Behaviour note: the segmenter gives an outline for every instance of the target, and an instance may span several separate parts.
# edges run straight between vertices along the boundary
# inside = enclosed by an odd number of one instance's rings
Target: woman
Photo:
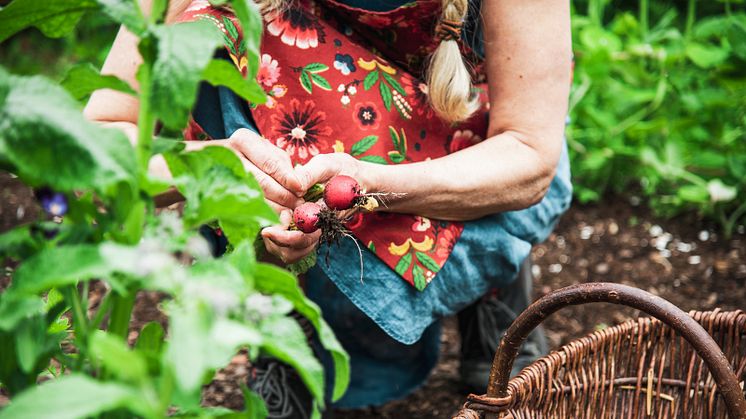
[[[328,264],[322,263],[307,274],[307,292],[318,304],[352,358],[352,384],[339,405],[350,407],[381,403],[402,396],[421,383],[437,359],[439,318],[455,313],[493,288],[511,283],[534,243],[544,239],[570,200],[569,173],[563,139],[571,67],[569,3],[550,0],[504,0],[470,8],[467,0],[405,2],[391,1],[320,0],[288,4],[262,4],[266,24],[258,80],[267,93],[267,104],[247,105],[223,89],[203,91],[186,139],[219,138],[189,144],[190,149],[216,143],[234,149],[250,172],[257,177],[271,205],[281,214],[282,225],[265,228],[262,233],[268,251],[284,262],[295,262],[316,248],[319,235],[287,230],[291,210],[301,203],[305,190],[340,173],[356,178],[368,192],[387,194],[385,205],[372,214],[359,215],[347,224],[364,249],[365,282],[359,283],[357,247],[348,240],[333,250]],[[172,21],[206,18],[217,23],[230,40],[225,53],[241,70],[247,66],[235,47],[241,36],[229,10],[212,8],[206,1],[172,1],[168,18]],[[89,118],[114,124],[131,133],[136,133],[137,104],[129,97],[103,90],[94,94],[86,110]],[[139,63],[134,36],[122,29],[102,70],[135,84],[134,70]],[[152,171],[165,171],[163,162],[153,161]]]

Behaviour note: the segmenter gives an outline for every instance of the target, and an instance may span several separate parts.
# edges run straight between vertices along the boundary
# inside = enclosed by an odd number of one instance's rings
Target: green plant
[[[101,77],[91,66],[78,67],[67,76],[62,86],[40,76],[26,77],[12,75],[0,67],[0,168],[10,171],[34,189],[46,213],[40,220],[0,235],[0,259],[20,261],[8,288],[0,294],[0,383],[11,396],[11,404],[0,411],[0,417],[68,418],[87,417],[263,417],[263,401],[245,388],[245,412],[200,407],[201,388],[239,349],[246,348],[253,359],[262,351],[293,366],[314,396],[317,409],[324,404],[324,374],[300,327],[288,314],[293,309],[309,319],[318,332],[321,343],[330,351],[335,364],[334,399],[342,396],[349,380],[348,357],[319,313],[319,308],[304,296],[295,277],[287,271],[256,261],[253,243],[261,226],[277,221],[256,183],[229,149],[212,146],[197,152],[183,152],[183,141],[152,137],[157,120],[170,132],[179,132],[186,124],[200,80],[228,87],[253,103],[265,100],[255,81],[255,65],[246,79],[225,62],[211,59],[222,40],[218,30],[206,21],[166,25],[162,24],[168,1],[153,1],[153,12],[146,18],[135,0],[15,0],[0,11],[0,42],[31,24],[50,36],[59,36],[71,30],[84,13],[105,13],[140,37],[139,49],[144,61],[137,73],[139,92],[112,76]],[[134,148],[123,133],[85,121],[76,100],[103,86],[136,95],[140,103],[138,142]],[[140,329],[132,347],[128,342],[133,307],[138,293],[158,290],[163,296],[162,309],[168,317],[168,332],[158,323],[149,323]],[[249,62],[256,63],[261,19],[249,0],[233,0],[232,5],[245,31]],[[213,258],[197,229],[206,224],[221,228],[233,247],[223,258]],[[186,199],[183,215],[156,211],[154,197],[168,190],[173,184]],[[174,179],[169,181],[151,176],[146,167],[155,154],[164,154]],[[102,282],[106,291],[96,307],[89,306],[89,292],[93,280]],[[52,378],[38,386],[40,377]]]
[[[607,0],[589,0],[585,15],[576,11],[573,21],[574,49],[576,53],[576,71],[570,106],[572,120],[568,135],[576,183],[576,197],[582,202],[598,200],[607,191],[626,193],[631,185],[637,185],[653,209],[665,216],[696,210],[719,221],[727,236],[746,214],[746,67],[746,14],[733,12],[728,8],[725,15],[712,15],[698,20],[696,2],[688,0],[682,20],[674,7],[653,16],[648,0],[640,0],[636,15],[630,11],[619,11],[607,23],[603,18]]]

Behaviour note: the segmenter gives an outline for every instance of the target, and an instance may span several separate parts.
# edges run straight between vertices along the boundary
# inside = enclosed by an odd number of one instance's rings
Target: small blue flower
[[[53,216],[62,216],[68,212],[68,203],[66,198],[62,193],[56,192],[48,188],[42,188],[36,192],[37,197],[44,211]]]
[[[354,64],[353,59],[350,54],[335,54],[334,68],[340,71],[344,75],[348,75],[352,72],[356,72],[356,68]]]

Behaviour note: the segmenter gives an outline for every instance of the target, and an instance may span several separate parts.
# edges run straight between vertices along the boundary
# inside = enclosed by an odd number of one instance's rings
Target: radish
[[[365,199],[365,195],[362,190],[359,184],[354,178],[343,175],[338,175],[333,178],[325,185],[323,197],[324,201],[329,208],[333,210],[347,210],[358,204]]]
[[[316,231],[319,227],[319,217],[322,210],[321,206],[319,204],[312,202],[306,202],[296,208],[293,212],[293,220],[298,230],[308,234]]]

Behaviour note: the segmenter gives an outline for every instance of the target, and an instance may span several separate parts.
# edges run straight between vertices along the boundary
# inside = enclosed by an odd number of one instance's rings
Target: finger
[[[300,180],[303,190],[307,190],[314,185],[318,183],[324,183],[339,173],[339,169],[335,159],[324,154],[320,154],[312,158],[309,162],[304,165],[296,167],[296,173]]]
[[[267,140],[260,137],[241,134],[234,137],[234,142],[243,154],[257,167],[287,189],[296,194],[302,196],[303,191],[299,180],[293,168],[290,158],[285,151],[276,146]]]
[[[301,204],[302,200],[293,193],[292,193],[280,184],[274,179],[252,164],[250,163],[244,167],[253,175],[264,193],[266,199],[273,201],[287,208],[294,208]]]
[[[261,234],[265,241],[269,240],[281,247],[296,249],[303,249],[309,247],[315,246],[318,242],[321,232],[317,231],[313,233],[307,234],[300,231],[284,229],[278,226],[272,226],[263,229]]]
[[[269,253],[277,257],[285,263],[292,263],[296,262],[304,257],[310,253],[314,250],[314,246],[309,247],[301,249],[294,249],[286,248],[279,246],[275,243],[270,240],[265,240],[265,247]]]

